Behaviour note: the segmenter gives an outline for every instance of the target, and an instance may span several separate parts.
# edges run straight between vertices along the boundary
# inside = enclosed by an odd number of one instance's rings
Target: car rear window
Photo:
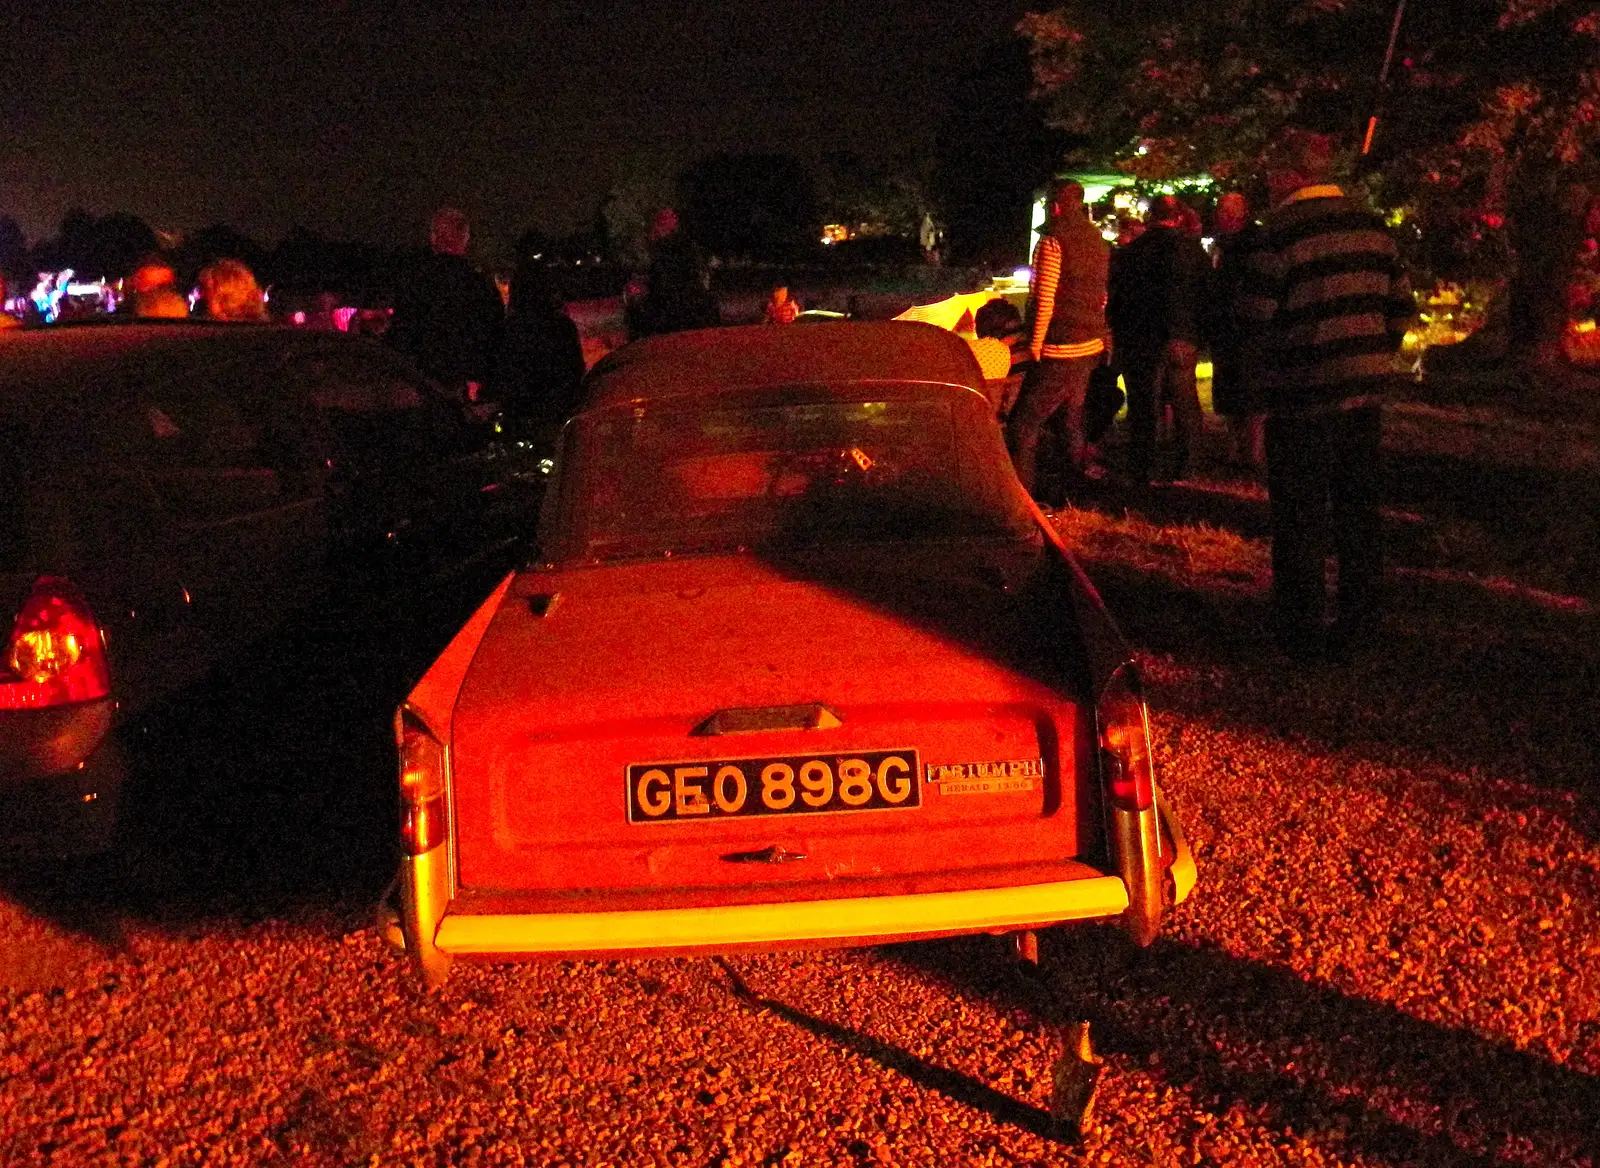
[[[556,557],[599,558],[722,549],[730,546],[797,547],[829,543],[1013,534],[1026,525],[1026,516],[1006,504],[1005,492],[973,490],[971,460],[957,440],[958,418],[950,400],[831,400],[755,406],[705,404],[620,407],[582,415],[569,433],[562,487],[561,529],[553,541]]]

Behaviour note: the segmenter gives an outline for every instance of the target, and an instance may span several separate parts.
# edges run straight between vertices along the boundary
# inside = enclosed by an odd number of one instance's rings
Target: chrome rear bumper
[[[450,955],[511,955],[573,952],[665,950],[889,938],[1003,929],[1024,925],[1118,916],[1127,906],[1127,892],[1119,877],[1104,877],[1017,887],[845,899],[656,910],[498,915],[445,914],[433,939],[438,950]]]
[[[455,957],[516,957],[537,955],[703,951],[744,946],[875,941],[1004,930],[1072,921],[1127,918],[1130,902],[1128,883],[1118,875],[1000,888],[709,907],[556,913],[498,914],[451,912],[448,846],[405,860],[395,886],[398,912],[379,914],[391,939],[401,940],[428,986],[443,982]],[[1185,899],[1195,882],[1195,864],[1176,819],[1158,796],[1157,809],[1176,852],[1167,874],[1171,880],[1165,899],[1174,904]]]

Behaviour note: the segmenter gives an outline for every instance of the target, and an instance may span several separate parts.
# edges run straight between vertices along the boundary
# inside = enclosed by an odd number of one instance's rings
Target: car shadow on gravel
[[[994,1121],[1026,1130],[1048,1141],[1063,1138],[1057,1122],[1047,1111],[1022,1102],[961,1073],[927,1062],[902,1048],[810,1014],[771,998],[762,997],[753,992],[728,961],[716,958],[716,963],[728,979],[733,997],[748,1009],[769,1012],[794,1026],[907,1078],[919,1086],[988,1114]]]
[[[1421,512],[1430,522],[1409,529],[1390,527],[1391,555],[1400,562],[1422,567],[1448,567],[1479,552],[1482,542],[1505,570],[1554,590],[1600,601],[1600,479],[1592,474],[1552,466],[1494,465],[1446,454],[1385,451],[1385,501],[1401,512]]]
[[[1137,951],[1113,926],[1051,930],[1040,937],[1044,977],[1023,977],[1015,965],[993,960],[993,945],[985,938],[895,946],[882,954],[1005,1010],[1022,1009],[1050,1028],[1088,1019],[1097,1049],[1124,1073],[1142,1072],[1188,1097],[1192,1109],[1219,1118],[1241,1110],[1281,1132],[1324,1144],[1330,1152],[1429,1165],[1488,1164],[1507,1156],[1521,1162],[1571,1162],[1600,1146],[1600,1080],[1465,1031],[1433,1024],[1260,962],[1168,941]],[[1117,1123],[1102,1104],[1100,1123]]]
[[[282,917],[344,930],[364,922],[395,867],[396,815],[392,713],[416,679],[501,576],[503,563],[456,577],[449,591],[390,597],[385,605],[333,604],[302,614],[286,632],[240,653],[232,663],[123,731],[131,774],[123,793],[117,847],[107,855],[57,860],[10,858],[0,870],[0,893],[66,930],[116,950],[126,921],[146,921],[167,927],[222,920],[242,924]]]
[[[1348,658],[1297,667],[1278,654],[1270,636],[1270,611],[1265,598],[1181,586],[1177,581],[1119,563],[1090,563],[1088,572],[1134,644],[1198,671],[1197,680],[1154,686],[1152,705],[1217,727],[1257,731],[1318,750],[1347,750],[1389,766],[1398,757],[1430,759],[1457,772],[1520,782],[1549,790],[1593,793],[1600,773],[1600,750],[1577,710],[1588,708],[1600,686],[1600,614],[1591,609],[1554,607],[1538,592],[1493,589],[1472,578],[1397,569],[1389,573],[1387,608],[1379,635]],[[1600,840],[1600,809],[1582,801],[1574,807],[1575,827]]]
[[[1210,722],[1392,761],[1398,751],[1427,756],[1466,773],[1475,770],[1553,790],[1593,791],[1600,772],[1600,750],[1576,711],[1589,708],[1600,685],[1600,481],[1587,472],[1554,466],[1493,465],[1443,454],[1385,451],[1386,605],[1381,631],[1346,660],[1296,668],[1272,644],[1269,600],[1246,572],[1244,588],[1219,563],[1140,557],[1139,538],[1092,540],[1084,549],[1084,566],[1132,642],[1210,677],[1210,683],[1157,685],[1154,705]],[[1268,537],[1266,493],[1257,485],[1229,481],[1145,490],[1108,478],[1077,504],[1116,523],[1123,515],[1138,516],[1176,533],[1205,524],[1263,541]],[[1600,840],[1600,809],[1579,805],[1585,834]]]

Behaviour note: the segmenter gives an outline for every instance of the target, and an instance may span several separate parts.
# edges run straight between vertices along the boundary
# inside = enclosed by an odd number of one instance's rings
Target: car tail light
[[[1100,698],[1097,708],[1100,768],[1107,795],[1114,809],[1139,812],[1150,808],[1154,801],[1151,754],[1146,711],[1137,670],[1131,665],[1124,665],[1114,675]]]
[[[103,698],[110,693],[110,672],[102,634],[87,604],[69,582],[57,577],[39,577],[18,612],[0,663],[0,709],[30,709],[50,707]]]
[[[446,760],[444,747],[415,713],[403,707],[396,716],[396,728],[399,750],[399,779],[402,817],[401,826],[401,843],[406,854],[415,856],[424,854],[444,842],[446,802]]]

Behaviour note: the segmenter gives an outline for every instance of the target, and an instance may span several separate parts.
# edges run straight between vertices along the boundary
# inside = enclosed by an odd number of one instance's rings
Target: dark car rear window
[[[1013,534],[1027,526],[1027,516],[1002,492],[980,489],[974,480],[981,470],[957,438],[959,419],[949,399],[842,400],[835,398],[789,404],[686,403],[606,409],[580,416],[569,436],[561,489],[563,514],[550,551],[558,557],[599,558],[722,549],[730,546],[795,547],[830,543]]]

